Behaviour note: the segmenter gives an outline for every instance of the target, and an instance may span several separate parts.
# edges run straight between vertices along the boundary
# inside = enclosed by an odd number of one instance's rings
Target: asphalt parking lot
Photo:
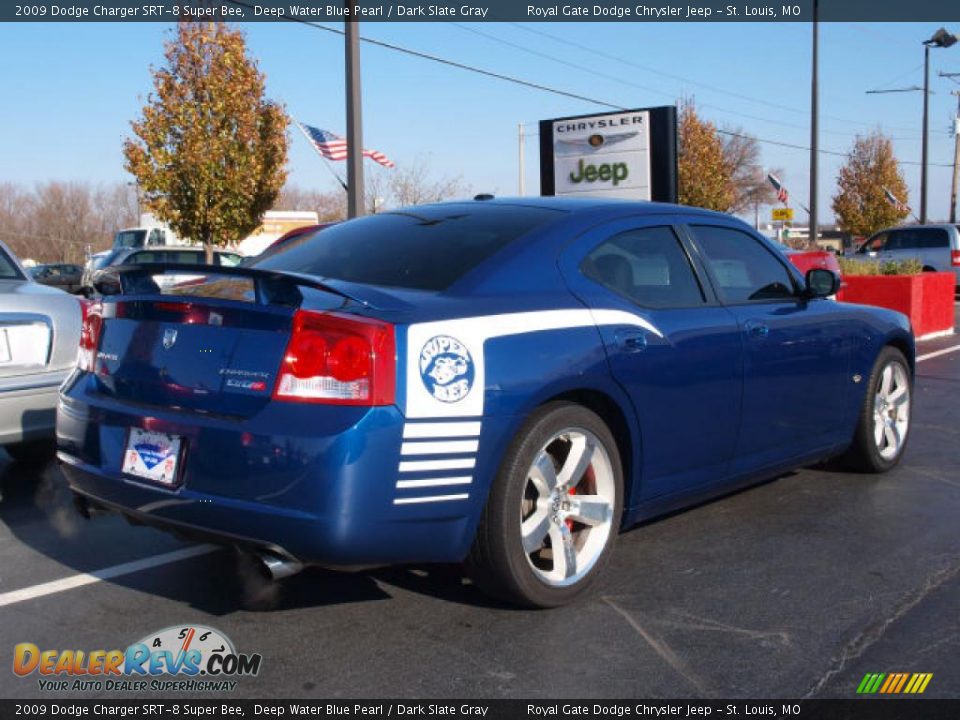
[[[9,671],[14,644],[29,641],[43,648],[120,649],[156,630],[174,625],[203,624],[222,630],[240,650],[264,655],[260,676],[241,680],[233,697],[458,697],[463,698],[852,697],[865,672],[933,672],[925,697],[960,697],[960,364],[960,336],[921,344],[912,435],[902,465],[885,476],[851,475],[829,466],[805,469],[711,503],[635,528],[622,535],[597,594],[584,602],[554,611],[522,611],[490,603],[453,568],[394,568],[350,574],[311,569],[272,587],[264,585],[226,550],[190,545],[108,515],[87,522],[74,513],[55,465],[33,469],[11,463],[0,450],[0,644],[0,698],[40,697],[36,675],[21,679]],[[105,579],[76,576],[107,568]],[[76,693],[76,697],[128,697],[105,693]]]

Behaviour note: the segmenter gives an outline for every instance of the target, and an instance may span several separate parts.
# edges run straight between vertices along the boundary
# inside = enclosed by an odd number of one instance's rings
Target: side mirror
[[[834,295],[840,290],[840,278],[833,271],[821,268],[814,268],[807,271],[805,278],[806,286],[804,295],[809,298],[822,298]]]

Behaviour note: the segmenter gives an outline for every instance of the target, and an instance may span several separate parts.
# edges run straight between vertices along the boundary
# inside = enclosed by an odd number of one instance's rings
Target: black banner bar
[[[504,720],[524,720],[540,718],[578,718],[594,720],[620,718],[645,719],[737,718],[741,720],[776,718],[815,720],[894,720],[922,718],[926,720],[954,720],[960,711],[960,700],[890,699],[818,700],[718,700],[702,701],[680,700],[533,700],[262,700],[201,699],[79,700],[45,698],[33,700],[0,700],[0,718],[153,718],[242,718],[246,720],[300,717],[321,718],[366,718],[371,720],[421,718]]]
[[[188,19],[246,22],[330,22],[354,19],[372,22],[428,22],[432,21],[525,22],[812,22],[812,0],[648,0],[636,2],[627,0],[436,0],[419,4],[417,0],[352,0],[348,5],[340,0],[21,0],[0,2],[0,22],[173,22]],[[833,0],[820,3],[819,22],[922,22],[945,23],[960,21],[960,2],[953,0]]]

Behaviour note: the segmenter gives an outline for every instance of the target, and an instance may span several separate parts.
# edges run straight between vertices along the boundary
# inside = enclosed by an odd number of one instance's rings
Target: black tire
[[[609,556],[619,530],[623,504],[623,472],[616,441],[607,426],[596,414],[582,406],[566,402],[554,402],[541,407],[524,423],[507,450],[491,489],[467,563],[468,570],[475,583],[486,593],[511,603],[529,607],[554,607],[568,603],[585,592],[596,582]],[[561,581],[570,583],[559,587],[540,576],[524,549],[521,528],[524,507],[534,503],[532,513],[556,513],[558,506],[540,499],[528,500],[532,485],[527,482],[534,462],[546,449],[573,445],[564,440],[565,430],[595,441],[604,453],[595,453],[586,472],[566,485],[568,490],[557,493],[564,510],[568,511],[567,495],[575,501],[580,487],[589,493],[589,484],[598,498],[598,466],[604,478],[605,496],[608,501],[612,490],[613,498],[604,509],[608,520],[595,527],[571,519],[550,521],[548,527],[571,538],[571,547],[581,546],[574,553],[576,562],[565,560],[563,564],[577,567],[580,551],[586,555],[589,541],[593,559],[585,564],[583,577]],[[553,552],[552,541],[534,554],[537,558]],[[591,540],[590,532],[600,533]],[[557,561],[550,560],[555,572]],[[604,531],[608,535],[600,546]]]
[[[840,459],[847,468],[866,473],[880,473],[888,471],[897,465],[900,461],[907,443],[912,422],[912,405],[913,377],[908,363],[902,352],[888,345],[879,354],[866,385],[864,400],[861,406],[853,442],[850,447]],[[877,443],[875,435],[876,425],[875,401],[880,390],[884,370],[891,365],[899,366],[907,380],[906,391],[908,393],[906,411],[907,422],[896,453],[891,457],[885,457]]]
[[[26,464],[38,464],[45,463],[52,459],[55,455],[56,445],[55,441],[51,439],[45,439],[43,440],[35,440],[6,445],[3,447],[15,462]]]

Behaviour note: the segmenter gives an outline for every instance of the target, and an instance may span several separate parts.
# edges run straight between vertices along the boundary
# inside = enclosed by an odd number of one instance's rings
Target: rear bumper
[[[458,502],[397,503],[397,471],[405,419],[395,407],[359,408],[271,403],[255,417],[241,420],[217,418],[167,409],[139,409],[89,393],[83,378],[65,384],[57,417],[58,456],[71,490],[94,505],[127,515],[131,520],[185,535],[264,551],[305,564],[352,565],[461,561],[469,549],[476,520],[479,494]],[[179,486],[172,490],[125,475],[120,469],[128,431],[132,426],[181,436],[184,447]]]
[[[56,411],[58,400],[58,389],[68,374],[66,370],[4,379],[0,384],[0,445],[53,437],[55,429]]]

